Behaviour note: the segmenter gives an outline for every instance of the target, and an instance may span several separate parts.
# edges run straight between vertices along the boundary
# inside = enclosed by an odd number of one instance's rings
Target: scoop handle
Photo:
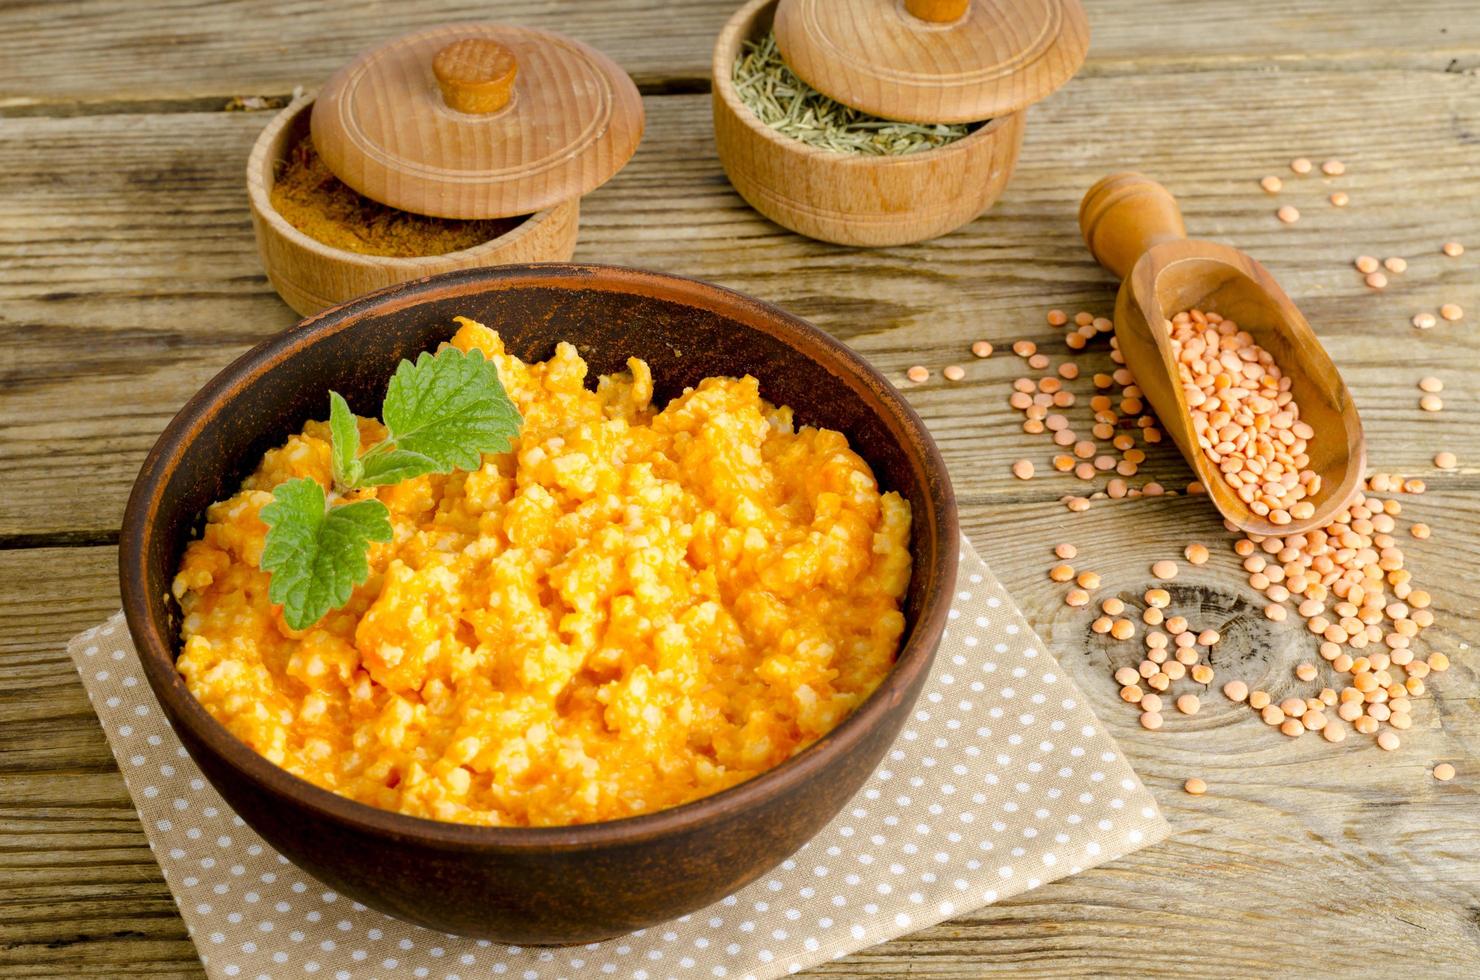
[[[1141,256],[1157,244],[1186,238],[1186,231],[1181,212],[1173,195],[1161,184],[1139,173],[1118,173],[1102,178],[1086,192],[1079,209],[1079,224],[1086,245],[1099,263],[1120,279],[1125,278]]]

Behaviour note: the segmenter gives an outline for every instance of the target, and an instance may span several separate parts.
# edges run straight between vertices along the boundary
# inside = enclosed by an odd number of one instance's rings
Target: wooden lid
[[[341,180],[369,198],[402,210],[446,218],[479,219],[530,214],[589,192],[613,176],[634,153],[643,129],[644,111],[636,86],[618,65],[591,47],[554,32],[513,26],[474,23],[441,26],[405,35],[366,51],[331,77],[317,97],[311,117],[312,140],[323,161]]]
[[[982,121],[1019,110],[1047,96],[1071,78],[1083,62],[1088,46],[1088,25],[1080,0],[780,0],[773,23],[780,55],[799,77],[830,98],[878,117],[919,123],[960,123]]]

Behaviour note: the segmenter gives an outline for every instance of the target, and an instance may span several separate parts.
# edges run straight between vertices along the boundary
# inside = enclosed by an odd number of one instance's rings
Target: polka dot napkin
[[[453,937],[401,922],[340,896],[288,862],[253,833],[206,783],[169,727],[145,681],[121,614],[73,639],[69,647],[182,915],[210,977],[463,980],[501,976],[526,980],[611,976],[631,980],[777,977],[822,963],[1107,861],[1163,838],[1169,832],[1155,804],[1068,676],[1054,662],[980,558],[963,539],[957,596],[944,639],[912,721],[865,787],[821,834],[770,874],[707,909],[606,943],[555,949],[527,949]]]

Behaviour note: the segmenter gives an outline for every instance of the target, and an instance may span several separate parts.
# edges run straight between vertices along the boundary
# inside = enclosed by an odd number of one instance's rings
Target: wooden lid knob
[[[905,0],[905,8],[913,16],[923,20],[935,23],[950,23],[965,17],[971,0]]]
[[[489,114],[504,108],[510,100],[517,71],[517,64],[512,51],[491,38],[466,38],[447,45],[436,53],[432,67],[445,103],[453,110],[471,114]]]

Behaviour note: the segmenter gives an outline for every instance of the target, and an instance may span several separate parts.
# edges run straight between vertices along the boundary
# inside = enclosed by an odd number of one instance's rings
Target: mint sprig
[[[364,488],[391,485],[426,474],[476,469],[484,453],[508,452],[523,420],[502,386],[495,365],[476,350],[465,353],[448,347],[435,355],[423,352],[414,363],[403,359],[391,381],[381,411],[388,436],[361,455],[358,424],[345,399],[330,391],[330,431],[333,486],[329,494],[312,478],[296,478],[275,488],[272,502],[261,509],[261,518],[269,527],[260,562],[261,569],[270,573],[269,599],[283,607],[285,622],[296,631],[310,627],[332,609],[342,607],[369,575],[368,544],[392,540],[389,510],[377,498],[338,503],[345,494]]]

